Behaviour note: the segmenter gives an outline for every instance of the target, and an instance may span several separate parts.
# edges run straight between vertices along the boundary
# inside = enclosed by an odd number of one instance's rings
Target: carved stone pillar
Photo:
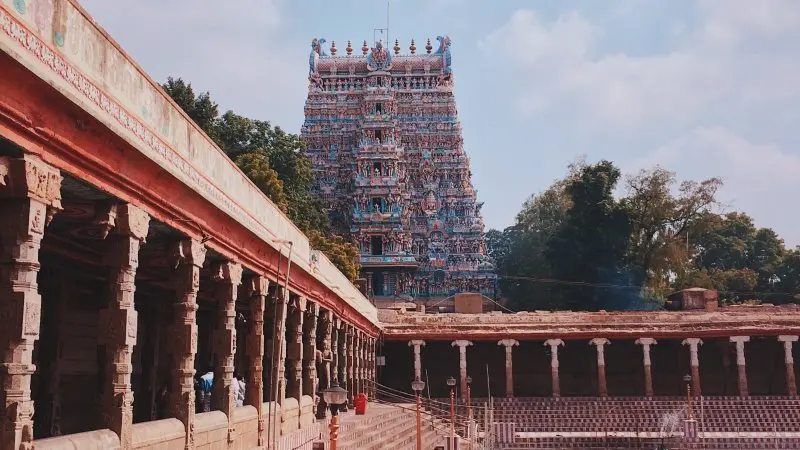
[[[251,324],[246,343],[247,372],[246,379],[245,400],[244,404],[255,407],[257,411],[258,425],[258,443],[259,447],[265,446],[265,423],[263,411],[263,363],[265,350],[264,329],[264,317],[266,305],[266,296],[268,292],[269,281],[261,276],[254,276],[248,280],[246,285],[249,298],[249,320]]]
[[[373,337],[370,342],[369,361],[369,368],[370,392],[372,394],[372,398],[376,398],[378,393],[378,368],[377,364],[378,346],[378,339]]]
[[[413,353],[414,361],[413,359],[414,369],[414,373],[415,379],[419,379],[422,380],[422,376],[421,374],[422,370],[421,355],[421,347],[425,346],[425,340],[413,340],[408,342],[408,346],[413,347]]]
[[[303,391],[303,321],[305,313],[307,299],[301,296],[292,296],[289,307],[289,312],[287,320],[287,334],[286,362],[288,377],[286,384],[287,388],[286,395],[296,399],[300,402]]]
[[[550,339],[544,342],[544,345],[550,347],[551,357],[551,371],[552,393],[552,397],[560,397],[560,386],[559,371],[558,346],[563,346],[566,344],[560,339]]]
[[[348,356],[347,354],[348,350],[347,337],[347,323],[342,322],[338,332],[338,337],[337,341],[339,346],[338,351],[339,356],[338,360],[337,371],[339,383],[340,387],[348,391],[347,364]],[[340,411],[347,412],[348,408],[347,401],[345,404],[340,407]]]
[[[233,385],[234,365],[234,356],[236,352],[236,329],[235,325],[236,313],[235,309],[238,290],[242,280],[242,266],[232,262],[221,262],[213,264],[211,275],[215,285],[215,298],[217,302],[217,324],[214,334],[215,371],[212,392],[212,401],[213,409],[221,410],[228,417],[228,442],[232,444],[234,437],[234,431],[233,412],[235,408],[235,397]]]
[[[331,334],[331,366],[330,371],[331,383],[339,383],[338,373],[339,355],[338,333],[341,322],[339,318],[333,315]]]
[[[355,358],[355,334],[353,326],[348,325],[346,329],[348,352],[347,364],[348,396],[348,401],[351,406],[353,405],[354,397],[357,392],[355,385],[354,372]]]
[[[273,365],[274,365],[275,375],[272,381],[275,388],[274,400],[283,407],[286,395],[285,361],[287,352],[286,333],[286,326],[289,302],[290,296],[288,290],[279,286],[276,290],[275,294],[276,308],[277,306],[276,316],[274,320],[273,335],[275,350]]]
[[[702,339],[696,338],[687,338],[682,341],[682,345],[688,345],[690,352],[690,365],[692,381],[693,396],[701,396],[701,388],[699,367],[698,346],[703,344]]]
[[[639,338],[634,343],[642,346],[643,356],[644,380],[644,384],[645,396],[649,397],[653,397],[652,373],[651,368],[650,347],[657,344],[656,340],[652,338]]]
[[[173,248],[173,255],[177,267],[173,277],[177,301],[174,306],[174,319],[171,332],[173,366],[171,370],[170,403],[170,416],[182,421],[186,431],[185,449],[194,449],[194,427],[195,405],[194,378],[195,370],[194,366],[198,335],[196,320],[197,302],[197,294],[199,289],[200,271],[206,256],[206,248],[199,242],[187,239],[176,243]]]
[[[798,336],[782,335],[778,337],[778,341],[783,342],[784,348],[785,363],[786,375],[787,395],[792,396],[797,396],[797,388],[795,376],[793,355],[792,348],[794,342],[798,341]]]
[[[610,345],[610,341],[605,338],[595,338],[590,341],[590,345],[595,345],[597,352],[597,364],[598,386],[598,395],[601,397],[607,397],[608,395],[606,377],[605,369],[604,350],[604,345]]]
[[[316,396],[317,373],[316,364],[316,343],[317,337],[316,332],[319,310],[319,305],[310,301],[306,306],[306,312],[303,324],[304,339],[303,358],[303,395],[308,395],[314,400]]]
[[[471,341],[465,340],[457,340],[452,342],[451,346],[459,348],[459,369],[461,397],[466,399],[467,395],[467,357],[466,353],[467,347],[473,345]]]
[[[134,308],[135,279],[140,246],[147,236],[150,218],[143,210],[128,204],[109,206],[107,218],[110,226],[116,225],[116,231],[108,237],[104,263],[109,268],[110,296],[108,307],[100,311],[98,325],[100,341],[105,346],[106,358],[105,374],[108,381],[103,388],[103,416],[104,426],[119,434],[122,449],[132,449],[133,401],[133,393],[131,387],[132,362],[131,358],[137,337],[137,312]]]
[[[41,315],[41,297],[38,291],[37,276],[40,267],[39,250],[45,228],[55,212],[61,209],[61,176],[59,171],[31,154],[18,158],[0,157],[0,257],[0,367],[0,450],[18,450],[22,448],[31,448],[33,439],[33,402],[31,398],[31,378],[35,371],[32,360],[35,341],[39,338]]]
[[[505,346],[505,365],[506,397],[510,398],[514,398],[513,377],[513,357],[512,352],[514,346],[519,346],[519,342],[513,339],[505,339],[498,342],[498,346]]]
[[[729,338],[731,342],[735,344],[737,354],[738,386],[739,394],[742,398],[748,396],[748,383],[746,370],[745,349],[745,343],[750,341],[750,336],[733,336]]]
[[[361,372],[362,366],[361,353],[362,343],[360,330],[356,329],[354,331],[354,357],[353,374],[354,392],[354,396],[359,395],[362,391],[363,386],[361,380]]]
[[[319,387],[320,391],[329,388],[332,382],[331,365],[332,357],[331,342],[332,328],[333,324],[331,311],[323,310],[320,316],[319,325],[322,332],[322,348],[317,350],[316,356],[318,365]],[[319,419],[325,419],[327,412],[327,404],[324,400],[324,396],[320,395],[317,405],[316,417]]]

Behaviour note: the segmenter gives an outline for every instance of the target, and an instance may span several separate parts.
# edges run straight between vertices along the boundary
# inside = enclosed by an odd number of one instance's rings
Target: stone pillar
[[[332,319],[331,342],[331,357],[330,370],[331,384],[335,383],[339,383],[338,373],[339,355],[339,351],[338,332],[341,325],[340,319],[334,315]]]
[[[560,386],[559,371],[558,346],[563,346],[566,344],[560,339],[550,339],[544,342],[544,345],[550,347],[551,355],[551,370],[552,392],[552,397],[560,397]]]
[[[451,346],[459,348],[459,361],[460,379],[460,383],[461,397],[466,399],[467,395],[467,357],[466,353],[467,347],[473,345],[472,341],[464,340],[457,340],[452,342]]]
[[[362,354],[362,346],[361,331],[355,328],[354,335],[354,365],[353,369],[354,371],[353,375],[354,381],[354,395],[356,396],[362,393],[363,385],[362,386],[361,371],[363,362],[361,358]]]
[[[306,305],[306,301],[305,297],[292,295],[290,298],[289,311],[287,321],[286,344],[286,366],[287,370],[286,391],[286,396],[297,399],[299,404],[303,393],[303,320],[305,313]]]
[[[498,342],[498,346],[505,346],[505,363],[506,397],[510,398],[514,398],[513,379],[513,357],[512,352],[514,346],[519,346],[519,342],[513,339],[505,339]]]
[[[213,409],[221,410],[228,417],[228,442],[232,444],[234,437],[234,431],[233,412],[235,408],[235,397],[233,385],[234,365],[234,356],[236,352],[236,304],[237,296],[242,277],[242,266],[237,263],[229,262],[217,262],[212,267],[211,275],[215,285],[215,299],[217,303],[217,325],[214,331],[214,344],[215,366],[214,381],[212,389],[212,401]]]
[[[286,339],[285,333],[288,310],[289,296],[289,292],[281,286],[277,286],[274,294],[275,308],[275,316],[273,320],[272,343],[271,341],[270,352],[272,365],[271,388],[269,399],[283,406],[286,393],[285,375]]]
[[[316,332],[319,310],[318,304],[310,302],[306,305],[306,312],[303,324],[304,336],[303,361],[303,380],[302,384],[303,394],[315,399],[316,395],[317,372],[315,354],[316,356],[316,344],[317,336]]]
[[[787,395],[792,396],[797,396],[797,388],[795,376],[793,355],[792,348],[794,342],[798,341],[798,336],[786,335],[778,336],[778,341],[783,342],[784,348],[785,363],[786,373]]]
[[[171,370],[170,403],[170,415],[183,422],[186,432],[185,449],[194,449],[195,391],[194,393],[195,356],[197,349],[198,332],[196,323],[197,295],[199,289],[200,271],[206,257],[206,248],[199,242],[187,239],[176,243],[173,248],[176,269],[173,279],[177,301],[174,306],[174,321],[170,331],[172,346],[171,352],[174,365]]]
[[[105,373],[107,382],[103,389],[103,419],[105,427],[119,434],[122,449],[132,449],[133,395],[131,387],[132,362],[131,358],[137,335],[137,312],[134,308],[135,279],[140,246],[147,236],[150,218],[143,210],[129,204],[111,205],[106,211],[109,226],[116,222],[116,231],[107,238],[108,244],[104,258],[105,265],[109,268],[110,296],[108,307],[100,311],[98,326],[100,341],[105,347],[106,357]]]
[[[594,345],[596,347],[597,355],[597,364],[598,386],[598,395],[601,397],[607,397],[608,395],[605,369],[604,350],[604,345],[610,345],[610,341],[605,338],[595,338],[590,341],[590,345]]]
[[[643,354],[644,381],[645,387],[645,397],[653,397],[652,373],[651,368],[650,347],[657,344],[656,340],[652,338],[640,338],[635,341],[635,343],[642,346]]]
[[[255,407],[257,411],[258,425],[258,447],[265,447],[265,424],[263,406],[263,362],[265,349],[264,330],[264,317],[266,305],[266,296],[268,292],[269,282],[264,276],[254,276],[247,281],[247,290],[249,298],[249,320],[251,324],[246,342],[247,373],[246,378],[245,400],[244,404]]]
[[[355,352],[355,336],[354,327],[347,325],[346,331],[348,350],[347,366],[348,394],[348,403],[352,406],[356,392],[354,376]]]
[[[748,386],[746,368],[745,351],[745,343],[750,341],[750,336],[731,336],[729,341],[735,344],[737,353],[738,384],[739,395],[742,397],[748,396]]]
[[[369,355],[369,378],[371,382],[370,384],[372,387],[371,391],[372,393],[372,398],[376,398],[378,395],[378,367],[377,365],[378,361],[377,357],[378,351],[378,338],[372,338]]]
[[[682,345],[688,345],[690,352],[690,362],[693,396],[701,396],[701,388],[699,367],[698,346],[703,344],[702,339],[696,338],[687,338],[682,341]]]
[[[32,362],[34,343],[39,337],[41,317],[41,297],[38,291],[37,275],[40,268],[39,251],[45,228],[55,212],[61,209],[61,176],[59,170],[31,155],[25,155],[20,158],[0,157],[0,265],[0,318],[2,322],[0,329],[0,408],[0,450],[14,450],[32,448],[33,434],[33,402],[31,398],[31,378],[36,369]]]
[[[348,353],[347,334],[347,323],[342,322],[338,332],[338,337],[337,341],[339,346],[338,351],[339,356],[337,368],[337,377],[339,381],[339,387],[349,391],[347,375],[347,362],[348,358],[347,351]],[[346,401],[339,409],[343,412],[348,412],[348,405]]]
[[[425,340],[413,340],[408,342],[408,346],[413,347],[414,365],[414,373],[415,379],[422,379],[421,347],[425,346]]]
[[[322,350],[318,349],[316,357],[319,365],[319,389],[322,390],[329,388],[333,379],[331,372],[332,350],[331,351],[332,317],[332,313],[324,309],[320,315],[320,327],[322,331]],[[317,406],[316,417],[323,420],[327,414],[327,404],[321,394]]]

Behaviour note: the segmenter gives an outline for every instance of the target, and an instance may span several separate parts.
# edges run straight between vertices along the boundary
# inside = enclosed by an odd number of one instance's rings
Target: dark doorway
[[[372,279],[373,295],[380,296],[384,296],[384,275],[382,271],[378,271],[372,273]]]
[[[371,254],[374,255],[383,255],[382,244],[382,236],[371,236]]]

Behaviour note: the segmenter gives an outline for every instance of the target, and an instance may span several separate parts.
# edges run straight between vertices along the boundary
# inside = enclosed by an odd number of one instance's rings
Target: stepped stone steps
[[[380,406],[375,408],[383,410],[371,417],[352,416],[353,420],[351,428],[344,433],[339,432],[338,448],[345,450],[360,450],[370,448],[376,440],[395,429],[398,425],[403,424],[406,419],[407,412],[400,408]],[[354,422],[360,418],[360,421]]]
[[[365,430],[347,443],[338,447],[343,449],[364,450],[380,450],[384,448],[384,444],[386,440],[392,440],[405,431],[411,419],[406,414],[402,414],[375,426]]]

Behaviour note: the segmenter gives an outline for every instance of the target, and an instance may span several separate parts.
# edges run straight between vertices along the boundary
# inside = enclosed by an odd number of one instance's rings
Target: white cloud
[[[627,173],[658,164],[676,171],[681,179],[700,179],[718,175],[726,181],[719,198],[731,208],[747,212],[762,226],[774,227],[790,244],[800,243],[800,233],[794,224],[800,221],[800,211],[789,207],[800,190],[800,139],[795,132],[800,89],[800,4],[797,0],[697,0],[677,20],[659,19],[658,43],[631,42],[620,30],[637,17],[617,14],[609,21],[590,20],[583,12],[569,12],[547,22],[534,12],[519,9],[501,27],[488,34],[478,43],[484,57],[507,81],[500,92],[530,123],[549,123],[581,135],[580,142],[590,142],[591,148],[575,148],[572,153],[588,152],[591,158],[613,158]]]
[[[741,107],[755,107],[765,102],[800,95],[800,79],[794,75],[800,71],[800,1],[712,1],[698,3],[699,24],[695,28],[677,33],[684,36],[668,51],[646,55],[630,55],[623,52],[601,51],[600,46],[605,32],[576,11],[563,14],[551,23],[544,23],[534,11],[517,10],[504,25],[491,33],[478,44],[485,57],[505,70],[517,72],[518,96],[515,102],[520,111],[529,115],[541,113],[556,104],[568,106],[605,126],[628,128],[642,126],[651,121],[693,115],[702,116],[721,109],[729,109],[731,102]]]
[[[303,97],[306,90],[307,79],[296,75],[305,72],[305,58],[297,56],[307,52],[307,42],[298,40],[285,43],[282,38],[286,33],[283,15],[283,0],[233,0],[226,2],[207,0],[171,0],[167,2],[154,0],[83,0],[82,4],[90,14],[102,18],[101,24],[149,74],[159,81],[165,81],[167,76],[183,77],[198,90],[210,90],[213,99],[219,103],[222,110],[233,109],[238,113],[288,126],[302,122]]]
[[[702,127],[691,131],[658,148],[653,152],[628,164],[623,168],[631,174],[639,169],[651,167],[657,164],[678,172],[680,177],[698,179],[718,174],[723,176],[724,182],[720,197],[728,210],[744,211],[751,215],[759,226],[774,227],[790,245],[800,242],[800,232],[794,224],[800,221],[800,210],[791,206],[796,193],[800,191],[800,155],[790,153],[776,143],[754,143],[725,127]]]

